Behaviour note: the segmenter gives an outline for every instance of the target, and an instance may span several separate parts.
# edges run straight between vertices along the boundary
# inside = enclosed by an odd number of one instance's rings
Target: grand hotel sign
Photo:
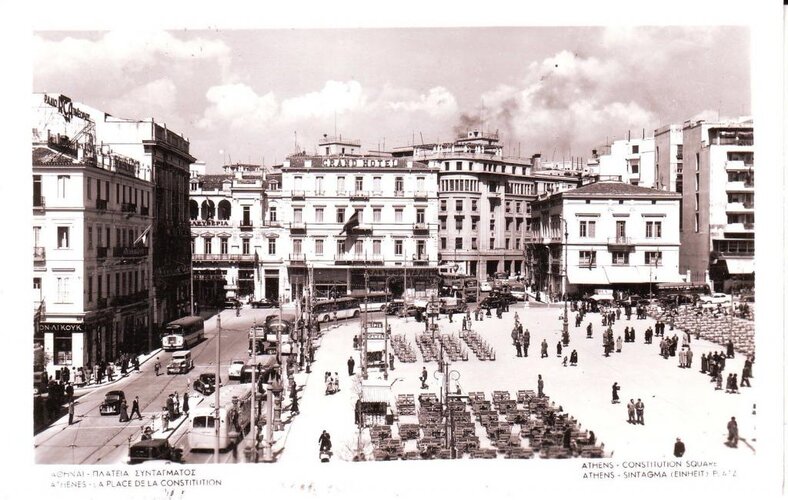
[[[75,117],[88,121],[92,121],[89,114],[74,106],[70,98],[61,94],[57,98],[44,94],[44,102],[49,105],[57,109],[60,114],[65,118],[66,122],[70,122],[73,117]]]

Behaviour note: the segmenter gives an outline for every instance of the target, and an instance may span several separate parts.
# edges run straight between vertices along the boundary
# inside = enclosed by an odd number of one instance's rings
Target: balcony
[[[108,251],[108,247],[97,247],[96,250],[98,259],[105,259],[107,256]]]
[[[421,222],[423,223],[414,223],[413,226],[413,232],[418,234],[422,234],[430,232],[429,231],[429,225],[426,223]]]
[[[46,256],[45,247],[34,247],[34,253],[33,260],[34,258],[34,263],[41,263],[45,262],[46,258]]]
[[[493,198],[500,199],[502,194],[496,191],[490,191],[487,193],[488,197]]]
[[[754,183],[751,181],[731,181],[726,183],[726,192],[754,192]]]
[[[414,194],[414,199],[417,200],[425,201],[428,199],[429,195],[426,191],[416,191]]]
[[[255,262],[255,256],[246,254],[193,254],[192,257],[193,262]]]
[[[294,190],[291,195],[293,200],[304,200],[305,198],[305,191],[301,190]]]
[[[137,208],[136,204],[128,203],[122,203],[121,206],[121,211],[125,213],[136,213]]]
[[[291,265],[305,265],[306,261],[306,255],[303,253],[296,253],[292,254],[289,254],[289,260]]]
[[[292,222],[290,225],[290,232],[293,233],[305,233],[306,231],[306,223],[302,222]]]
[[[608,247],[615,248],[626,248],[633,247],[634,245],[632,238],[624,236],[618,236],[609,238],[607,243]]]
[[[429,265],[429,257],[426,255],[418,256],[414,255],[412,259],[413,265],[416,266],[425,266]]]
[[[119,246],[113,248],[112,256],[119,258],[138,258],[147,257],[148,253],[148,247]]]
[[[250,220],[245,220],[239,223],[239,227],[241,231],[249,231],[253,230],[253,224]]]
[[[395,190],[394,195],[395,197],[399,198],[403,198],[404,196],[404,191],[402,190]]]
[[[726,171],[739,172],[750,172],[753,168],[753,164],[745,164],[743,160],[726,160],[725,167]]]
[[[365,191],[354,191],[354,192],[350,194],[350,200],[353,201],[365,201],[369,200],[369,193]]]
[[[108,202],[107,200],[97,199],[96,202],[96,208],[99,210],[106,210],[107,208]]]
[[[36,211],[43,211],[45,208],[45,197],[43,196],[34,196],[33,201],[33,210]]]
[[[145,206],[142,206],[140,209],[140,215],[144,216],[148,216],[149,214],[149,207]]]
[[[754,206],[753,202],[749,201],[750,202],[735,202],[726,204],[726,212],[750,212],[754,210]]]

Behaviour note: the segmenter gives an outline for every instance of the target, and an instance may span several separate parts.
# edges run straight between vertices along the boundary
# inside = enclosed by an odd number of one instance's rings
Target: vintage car
[[[262,299],[251,301],[252,308],[275,308],[279,306],[278,301],[272,299],[266,298],[262,298]]]
[[[116,390],[112,390],[105,394],[104,402],[100,406],[100,415],[116,415],[120,413],[121,406],[121,402],[125,399],[125,395],[124,391]]]
[[[167,439],[158,438],[156,439],[144,439],[131,445],[129,451],[128,464],[135,464],[150,461],[162,460],[181,463],[183,450],[172,446]]]
[[[193,387],[196,391],[201,393],[206,396],[212,394],[216,389],[216,377],[215,373],[206,372],[200,374],[197,379],[193,383]],[[221,385],[221,378],[219,382]]]
[[[233,298],[226,298],[224,302],[224,309],[235,309],[240,307],[241,306],[241,302],[237,299]]]
[[[232,360],[228,368],[228,379],[233,380],[240,379],[241,377],[242,370],[245,364],[245,361],[236,359]]]
[[[703,304],[729,304],[732,302],[731,295],[723,293],[714,293],[710,295],[703,295],[699,297],[699,301]]]

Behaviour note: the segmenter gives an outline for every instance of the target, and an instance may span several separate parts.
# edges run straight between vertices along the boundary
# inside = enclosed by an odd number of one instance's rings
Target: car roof
[[[235,359],[231,361],[231,364],[245,364],[245,360]]]
[[[133,444],[132,443],[132,447],[137,448],[154,448],[169,444],[167,439],[163,438],[156,438],[152,439],[139,441]]]
[[[121,396],[125,395],[124,391],[118,390],[111,390],[106,393],[106,396],[114,395],[118,395]]]

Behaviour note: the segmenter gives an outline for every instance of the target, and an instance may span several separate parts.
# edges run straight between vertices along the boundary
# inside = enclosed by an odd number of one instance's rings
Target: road
[[[75,422],[69,427],[67,417],[62,418],[47,429],[35,436],[35,462],[41,464],[114,464],[126,461],[129,439],[138,439],[142,426],[151,424],[153,418],[161,414],[168,395],[176,391],[181,395],[188,389],[192,397],[189,404],[193,407],[201,402],[202,396],[191,389],[191,384],[202,371],[215,371],[217,336],[217,322],[215,316],[205,321],[206,339],[191,349],[195,366],[189,374],[167,375],[165,368],[172,355],[163,351],[156,355],[163,366],[162,373],[157,378],[153,368],[155,357],[141,366],[141,370],[113,383],[103,385],[79,397],[75,406]],[[268,309],[247,309],[241,309],[241,316],[236,318],[234,310],[221,313],[222,325],[220,362],[223,379],[227,383],[226,367],[232,359],[247,359],[248,331],[254,321],[262,322],[265,316],[275,311]],[[142,420],[135,419],[125,423],[119,422],[118,416],[101,416],[98,409],[108,390],[123,390],[130,408],[135,395],[139,397]],[[173,436],[180,445],[185,441],[182,432]],[[183,425],[181,431],[189,426]]]

